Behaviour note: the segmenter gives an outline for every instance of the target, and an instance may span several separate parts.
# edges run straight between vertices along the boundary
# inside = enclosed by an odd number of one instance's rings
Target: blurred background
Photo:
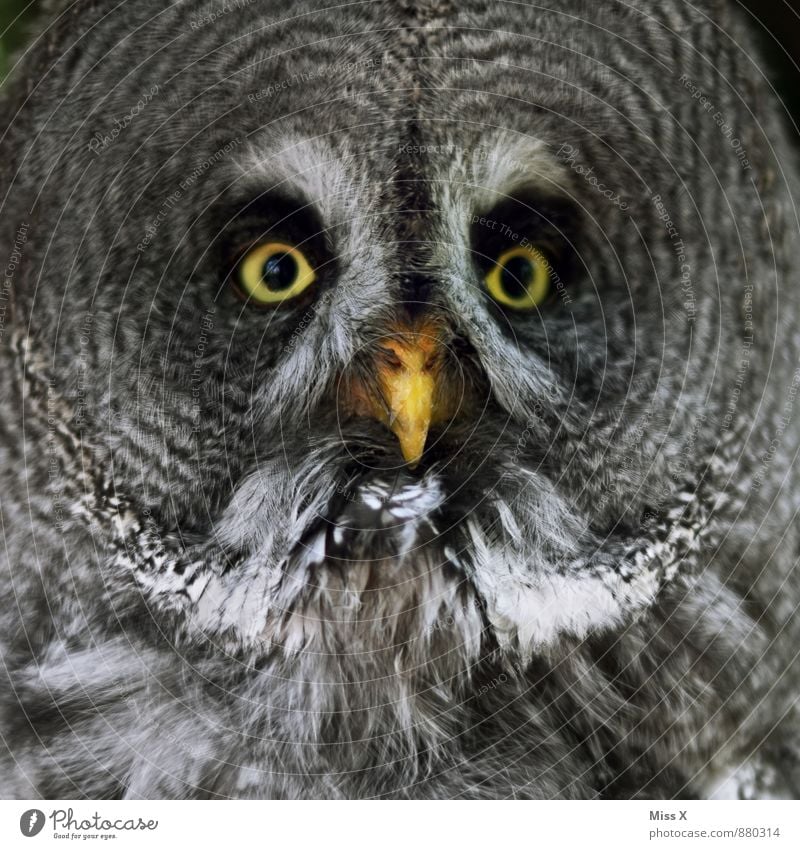
[[[746,8],[754,30],[758,33],[764,47],[764,56],[769,65],[775,84],[787,106],[791,111],[796,124],[800,127],[800,43],[800,0],[727,0],[731,3],[738,2]],[[27,23],[39,4],[39,0],[0,0],[0,80],[4,77],[8,69],[10,52],[24,42]]]
[[[743,0],[740,5],[744,6],[754,29],[759,35],[763,45],[763,53],[772,73],[774,83],[787,107],[791,111],[796,127],[796,135],[800,141],[800,96],[800,0]]]
[[[5,77],[8,67],[9,53],[24,40],[26,23],[34,12],[38,2],[29,0],[0,0],[0,78]]]

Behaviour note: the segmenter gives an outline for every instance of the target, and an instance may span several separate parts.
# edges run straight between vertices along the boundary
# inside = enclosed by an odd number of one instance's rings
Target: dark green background
[[[800,72],[797,66],[800,62],[800,18],[797,10],[800,5],[800,0],[743,0],[743,5],[753,10],[759,21],[753,20],[753,28],[760,32],[764,45],[764,54],[771,68],[775,82],[783,98],[793,114],[796,123],[800,126]],[[4,77],[8,67],[8,52],[23,43],[25,36],[25,23],[37,7],[37,0],[0,0],[0,78]],[[12,21],[24,10],[23,18],[12,26]]]
[[[25,34],[25,23],[35,9],[36,3],[29,0],[0,0],[0,77],[4,77],[7,72],[9,51],[14,49],[23,42]],[[17,16],[24,12],[21,19],[16,24],[12,24]]]

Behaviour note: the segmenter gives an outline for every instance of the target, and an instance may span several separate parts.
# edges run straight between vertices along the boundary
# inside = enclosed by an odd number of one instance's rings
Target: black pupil
[[[290,288],[296,280],[298,272],[298,264],[292,255],[287,253],[272,255],[264,264],[262,282],[272,291],[282,291]]]
[[[523,256],[509,258],[504,265],[501,272],[501,282],[503,289],[508,296],[513,299],[525,297],[528,293],[529,287],[534,279],[535,269],[532,260]]]

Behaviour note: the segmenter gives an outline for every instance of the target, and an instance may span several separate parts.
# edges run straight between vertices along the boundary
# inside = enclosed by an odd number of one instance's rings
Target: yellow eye
[[[316,279],[316,274],[303,253],[297,248],[283,242],[265,242],[254,247],[242,259],[237,270],[238,286],[243,296],[257,305],[276,305],[296,297],[308,288]]]
[[[517,246],[503,252],[484,279],[489,293],[496,302],[516,310],[530,310],[541,304],[548,296],[551,286],[550,264],[544,254],[533,246],[528,247]]]

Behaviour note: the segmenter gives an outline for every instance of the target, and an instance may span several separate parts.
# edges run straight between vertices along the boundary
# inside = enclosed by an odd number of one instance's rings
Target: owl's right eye
[[[286,243],[277,241],[269,241],[257,245],[249,250],[239,262],[234,279],[236,292],[245,300],[257,306],[275,306],[296,298],[308,289],[316,281],[316,273],[303,252],[298,248]]]

